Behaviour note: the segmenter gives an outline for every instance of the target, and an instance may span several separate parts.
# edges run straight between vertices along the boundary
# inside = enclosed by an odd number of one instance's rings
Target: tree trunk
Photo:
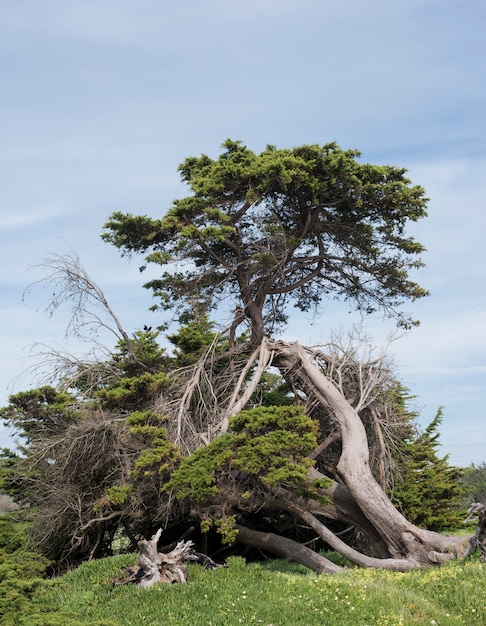
[[[486,562],[486,505],[480,502],[472,504],[468,512],[468,516],[465,521],[465,523],[477,517],[477,524],[475,534],[470,540],[468,550],[468,554],[472,554],[475,550],[479,550],[481,552],[480,559],[481,562]]]
[[[382,558],[388,558],[390,555],[385,543],[374,527],[364,515],[349,491],[346,486],[334,482],[330,488],[323,494],[330,498],[331,504],[323,506],[323,505],[314,501],[307,501],[307,510],[314,515],[322,516],[328,519],[345,522],[364,534],[368,540],[377,557]],[[314,469],[309,473],[309,480],[324,478],[323,474]]]
[[[261,344],[264,337],[264,326],[262,308],[263,304],[258,304],[251,300],[246,306],[244,311],[246,316],[251,322],[251,331],[250,344],[254,346]]]
[[[238,531],[238,541],[242,544],[266,550],[289,561],[298,563],[307,567],[317,573],[338,573],[343,569],[333,563],[313,550],[299,543],[287,538],[272,533],[253,530],[241,525],[236,525]]]
[[[420,529],[409,523],[393,505],[373,476],[370,468],[367,435],[359,415],[334,384],[309,357],[309,353],[297,343],[273,342],[271,348],[275,354],[273,362],[284,374],[293,376],[307,392],[311,393],[331,412],[333,419],[340,431],[342,443],[342,452],[336,471],[349,493],[347,500],[347,511],[344,520],[349,522],[350,502],[355,502],[354,518],[360,521],[360,526],[370,539],[372,544],[380,547],[378,552],[384,560],[376,559],[367,566],[396,568],[390,563],[390,559],[396,559],[397,569],[423,566],[439,562],[443,553],[446,560],[464,554],[464,539],[453,537],[444,537],[436,533]],[[331,495],[337,513],[342,513],[343,489],[337,490]],[[316,517],[305,519],[312,527]]]

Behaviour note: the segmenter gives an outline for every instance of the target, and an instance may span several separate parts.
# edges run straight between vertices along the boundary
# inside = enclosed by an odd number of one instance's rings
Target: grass
[[[181,626],[231,626],[241,624],[271,626],[342,626],[348,624],[353,626],[444,625],[483,626],[486,622],[486,566],[482,566],[476,558],[404,574],[372,570],[351,569],[343,574],[332,576],[318,576],[299,566],[280,561],[263,564],[246,564],[242,558],[229,558],[227,568],[209,571],[197,565],[190,565],[190,577],[187,585],[157,586],[148,591],[129,586],[111,586],[110,581],[118,575],[120,568],[135,561],[136,555],[125,555],[83,564],[79,568],[40,588],[31,606],[1,619],[0,623],[9,626],[82,626],[114,626],[171,624]]]

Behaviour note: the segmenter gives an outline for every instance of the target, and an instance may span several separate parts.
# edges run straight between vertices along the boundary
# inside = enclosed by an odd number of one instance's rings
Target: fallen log
[[[155,535],[149,540],[140,540],[137,545],[139,552],[138,562],[134,566],[123,568],[122,573],[112,582],[112,586],[130,584],[135,584],[142,588],[148,589],[158,583],[165,584],[183,583],[187,582],[188,574],[186,563],[190,561],[199,563],[208,569],[214,569],[225,566],[215,562],[209,557],[194,550],[192,541],[180,541],[173,550],[167,553],[161,553],[157,551],[157,544],[163,529],[159,529]]]

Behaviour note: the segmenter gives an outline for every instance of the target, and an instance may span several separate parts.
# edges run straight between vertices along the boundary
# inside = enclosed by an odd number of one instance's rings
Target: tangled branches
[[[238,358],[218,354],[212,345],[195,364],[171,373],[171,388],[164,391],[154,403],[154,411],[169,416],[167,424],[170,439],[182,448],[183,454],[189,454],[228,430],[228,418],[245,408],[257,405],[260,401],[257,392],[273,363],[279,364],[275,357],[279,350],[279,344],[264,339],[259,347],[245,358],[243,354]],[[382,486],[390,487],[396,472],[397,443],[410,433],[410,414],[406,414],[401,397],[401,389],[394,377],[393,368],[385,352],[378,355],[359,337],[345,343],[343,338],[335,337],[331,343],[316,349],[305,348],[309,361],[327,377],[359,415],[366,429],[374,472]],[[319,420],[321,431],[319,447],[312,455],[327,474],[335,476],[335,468],[339,460],[341,435],[330,410],[305,379],[297,375],[294,370],[282,367],[280,382],[287,387],[287,393],[292,403],[304,405],[309,415]]]

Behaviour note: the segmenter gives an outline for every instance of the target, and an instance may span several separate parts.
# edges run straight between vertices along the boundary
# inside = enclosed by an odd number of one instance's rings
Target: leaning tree
[[[407,409],[403,390],[386,358],[364,342],[333,336],[327,344],[316,349],[278,340],[277,332],[286,322],[290,302],[303,311],[318,310],[331,297],[346,299],[365,314],[380,310],[407,328],[417,323],[400,309],[404,302],[427,294],[409,278],[409,270],[419,266],[422,246],[404,233],[407,223],[425,216],[424,190],[411,185],[401,169],[360,164],[357,152],[340,150],[335,144],[280,150],[270,146],[258,156],[239,143],[228,141],[217,161],[205,156],[187,159],[181,166],[182,176],[192,195],[176,202],[162,220],[116,213],[106,225],[103,237],[120,248],[123,254],[145,253],[145,263],[161,267],[159,278],[146,283],[153,291],[157,308],[169,310],[181,326],[167,338],[175,349],[171,355],[156,342],[162,326],[128,335],[99,287],[86,273],[75,254],[49,257],[43,264],[53,295],[48,312],[69,301],[72,307],[71,333],[95,341],[96,354],[85,361],[41,347],[42,365],[50,365],[50,380],[60,381],[61,390],[45,387],[12,397],[0,417],[24,435],[24,455],[16,464],[16,485],[35,513],[34,539],[53,560],[66,563],[107,554],[122,532],[134,544],[171,525],[176,537],[186,518],[201,520],[201,531],[214,527],[226,541],[265,549],[325,572],[339,569],[311,548],[327,544],[360,565],[401,570],[443,561],[466,552],[463,542],[418,528],[405,519],[385,494],[401,492],[392,486],[401,469],[410,465],[403,442],[414,440],[413,413]],[[347,544],[333,532],[344,524],[366,540],[366,555]],[[118,339],[115,350],[100,352],[97,331],[110,329]],[[230,313],[227,329],[216,332],[210,311]]]
[[[374,450],[386,451],[388,429],[385,396],[390,371],[382,359],[359,360],[355,349],[329,351],[278,340],[276,333],[287,320],[290,303],[302,311],[319,310],[330,297],[345,300],[365,314],[380,312],[408,328],[418,323],[401,309],[403,304],[428,294],[410,277],[410,271],[420,267],[423,246],[406,233],[407,225],[426,216],[426,199],[422,187],[412,185],[401,168],[360,163],[358,151],[342,151],[336,144],[306,145],[289,150],[269,146],[259,155],[238,142],[227,140],[217,160],[205,155],[187,158],[178,169],[191,194],[176,201],[161,219],[115,212],[105,226],[103,238],[126,254],[144,253],[143,271],[148,264],[161,267],[159,276],[145,285],[153,291],[157,308],[176,312],[175,317],[206,315],[222,305],[231,314],[225,342],[210,346],[195,365],[180,371],[179,392],[160,397],[159,411],[173,416],[171,437],[187,454],[214,445],[213,460],[234,418],[250,405],[264,374],[271,368],[279,372],[293,398],[320,424],[319,437],[305,455],[314,462],[306,469],[309,488],[320,488],[321,498],[290,489],[288,483],[267,483],[262,503],[294,515],[329,544],[361,565],[403,570],[447,560],[465,553],[460,541],[416,527],[404,518],[387,496],[370,455],[370,437],[374,436]],[[369,557],[348,548],[329,529],[328,520],[342,520],[360,530],[374,548],[375,557]],[[239,540],[272,547],[284,555],[289,548],[269,533],[264,536],[238,523]],[[232,461],[236,444],[230,439],[226,443],[233,451],[220,467],[211,469],[214,477],[219,471],[233,481],[240,471],[248,479],[250,471]],[[183,491],[184,477],[179,476],[179,488]]]

